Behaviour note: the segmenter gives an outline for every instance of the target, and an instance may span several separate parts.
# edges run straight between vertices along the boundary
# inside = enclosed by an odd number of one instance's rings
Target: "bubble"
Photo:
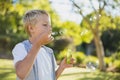
[[[88,20],[92,21],[94,19],[91,18]]]
[[[61,36],[64,32],[63,31],[59,31],[59,33]]]
[[[96,16],[93,17],[95,21],[97,18]]]
[[[100,17],[101,17],[100,13],[99,16]]]
[[[56,32],[52,32],[51,36],[52,35],[53,36],[59,34]]]
[[[55,32],[52,32],[51,35],[55,35]]]
[[[82,36],[83,35],[87,33],[89,31],[87,30],[83,31],[82,31],[80,35]]]

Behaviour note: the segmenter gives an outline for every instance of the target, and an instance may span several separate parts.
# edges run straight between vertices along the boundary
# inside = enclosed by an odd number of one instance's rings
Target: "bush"
[[[86,57],[83,52],[72,52],[72,56],[75,60],[75,64],[81,64],[84,60]],[[65,49],[59,53],[60,54],[55,57],[59,60],[62,60],[67,54],[67,49]]]
[[[76,64],[79,64],[83,63],[83,62],[86,57],[83,52],[74,52],[73,57],[75,60]]]
[[[91,63],[95,66],[98,67],[99,64],[98,59],[97,57],[93,56],[86,56],[85,60],[83,62],[84,64]]]
[[[107,68],[109,68],[110,69],[111,67],[111,71],[118,72],[120,72],[120,52],[115,52],[117,53],[113,53],[111,57],[105,57],[105,61]]]
[[[116,60],[114,63],[116,66],[116,72],[120,72],[120,61]]]
[[[113,62],[111,57],[105,57],[104,59],[106,67],[108,67],[112,66]]]

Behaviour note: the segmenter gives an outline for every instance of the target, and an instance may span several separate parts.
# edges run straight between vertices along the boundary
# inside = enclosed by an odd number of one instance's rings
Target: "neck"
[[[33,37],[29,37],[29,40],[32,45],[34,41],[34,38]]]

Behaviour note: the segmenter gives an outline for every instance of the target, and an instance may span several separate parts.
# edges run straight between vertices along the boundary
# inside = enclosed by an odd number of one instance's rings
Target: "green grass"
[[[120,73],[105,72],[99,72],[98,70],[94,71],[93,71],[89,69],[80,68],[74,67],[75,68],[70,68],[66,69],[58,80],[119,80],[120,78]]]
[[[11,60],[4,59],[0,59],[0,80],[15,80],[15,70],[13,69],[14,65],[13,67],[13,61]]]
[[[115,73],[107,72],[103,73],[105,72],[93,71],[88,70],[90,69],[86,69],[74,67],[75,68],[71,68],[65,69],[65,70],[62,74],[58,80],[119,80],[120,78],[120,73]],[[0,80],[15,80],[16,74],[15,76],[15,71],[13,65],[13,61],[11,60],[4,59],[0,59]]]

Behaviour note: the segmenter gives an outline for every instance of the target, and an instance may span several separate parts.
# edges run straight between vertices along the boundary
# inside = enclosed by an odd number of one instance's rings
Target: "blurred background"
[[[50,14],[53,31],[53,35],[55,39],[52,43],[48,44],[47,46],[51,47],[54,51],[57,62],[59,64],[62,59],[69,53],[71,53],[74,59],[75,59],[75,63],[73,68],[69,68],[65,70],[58,80],[102,80],[100,79],[107,80],[118,80],[120,77],[120,23],[120,0],[0,0],[0,80],[15,80],[16,77],[12,59],[13,59],[12,53],[11,52],[13,48],[17,43],[22,41],[28,38],[28,36],[25,31],[22,22],[23,24],[22,19],[25,12],[32,9],[41,9],[45,10]],[[68,50],[71,50],[71,52],[68,52]]]

